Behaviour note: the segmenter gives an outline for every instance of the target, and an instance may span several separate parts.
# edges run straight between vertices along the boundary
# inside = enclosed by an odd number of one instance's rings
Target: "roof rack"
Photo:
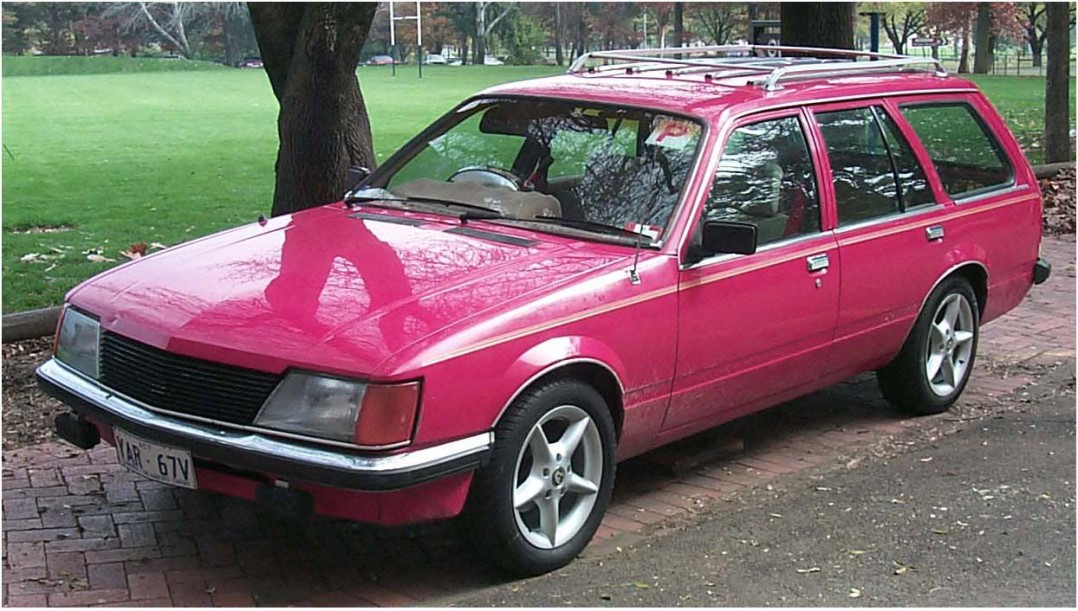
[[[936,76],[947,76],[940,60],[853,50],[769,45],[724,45],[720,46],[683,47],[652,49],[633,49],[587,53],[575,60],[568,70],[570,74],[624,70],[630,73],[664,69],[671,75],[675,70],[680,73],[721,70],[730,71],[721,77],[744,76],[757,76],[761,78],[749,81],[769,91],[780,89],[779,81],[824,76],[833,76],[913,69],[917,66],[929,66]],[[600,66],[589,65],[597,60],[603,60]]]

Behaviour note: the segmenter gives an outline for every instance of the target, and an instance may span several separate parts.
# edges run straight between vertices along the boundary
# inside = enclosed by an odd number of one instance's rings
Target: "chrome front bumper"
[[[94,380],[83,376],[54,358],[37,368],[36,374],[39,384],[45,392],[69,405],[77,413],[97,423],[118,427],[154,441],[187,449],[197,458],[235,468],[270,473],[282,480],[311,482],[333,487],[360,490],[390,490],[404,488],[455,473],[476,468],[485,462],[493,443],[493,432],[487,432],[434,446],[391,454],[354,453],[347,450],[322,448],[260,434],[191,422],[158,413],[141,403],[114,393]]]

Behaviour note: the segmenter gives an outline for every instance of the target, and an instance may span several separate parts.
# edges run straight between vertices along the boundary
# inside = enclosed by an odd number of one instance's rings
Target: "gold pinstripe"
[[[506,333],[439,356],[423,363],[423,367],[436,364],[530,335],[634,305],[677,292],[678,284],[668,286],[587,310]],[[834,249],[836,245],[828,244],[798,249],[779,258],[762,259],[749,265],[732,268],[707,276],[683,282],[681,288],[692,288],[786,262],[818,253],[822,250]],[[942,219],[879,231],[843,241],[839,238],[840,244],[854,244],[864,241],[930,225],[941,220],[950,220],[984,212],[1033,199],[1031,194],[1025,194],[985,206],[979,206],[951,214]]]

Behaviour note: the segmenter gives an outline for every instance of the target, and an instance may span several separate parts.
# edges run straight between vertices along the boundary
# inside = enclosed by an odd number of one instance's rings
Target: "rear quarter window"
[[[931,158],[946,192],[956,199],[1010,186],[1013,182],[1013,170],[1001,147],[974,109],[966,102],[902,105],[902,113],[913,128]]]

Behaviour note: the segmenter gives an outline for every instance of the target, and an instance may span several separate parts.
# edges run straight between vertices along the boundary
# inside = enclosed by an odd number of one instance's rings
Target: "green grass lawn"
[[[123,262],[120,251],[137,242],[172,244],[255,219],[270,209],[276,148],[276,104],[263,71],[199,66],[200,70],[157,71],[164,64],[179,66],[190,62],[155,60],[134,74],[121,58],[52,58],[92,62],[99,73],[115,68],[115,73],[44,76],[13,76],[17,74],[53,74],[77,69],[68,62],[29,64],[47,58],[18,58],[24,66],[5,57],[3,85],[3,313],[61,303],[63,294],[80,281],[117,263],[87,261],[89,251]],[[399,67],[395,78],[387,66],[361,68],[358,72],[371,116],[377,155],[382,159],[462,98],[493,84],[561,72],[557,67],[424,67],[424,79],[417,79],[415,66]],[[1043,109],[1043,79],[983,76],[977,79],[1024,143],[1038,140]],[[58,227],[59,231],[40,232],[43,227]]]

